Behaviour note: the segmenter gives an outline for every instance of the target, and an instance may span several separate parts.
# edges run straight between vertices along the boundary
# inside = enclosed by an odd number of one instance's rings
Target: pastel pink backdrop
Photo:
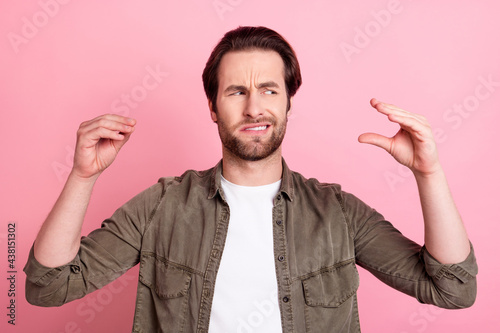
[[[391,135],[398,129],[368,106],[372,96],[426,116],[436,130],[441,160],[446,170],[454,196],[475,247],[479,265],[477,302],[470,310],[447,311],[419,304],[416,300],[396,292],[360,269],[359,310],[363,332],[493,332],[500,323],[497,310],[499,262],[498,163],[498,134],[500,95],[500,45],[498,41],[500,4],[493,1],[377,1],[363,2],[329,1],[250,1],[246,0],[166,1],[95,1],[31,0],[0,3],[1,64],[0,92],[2,159],[1,163],[0,298],[2,332],[126,332],[131,330],[137,280],[137,267],[111,285],[84,298],[56,309],[30,306],[24,299],[24,264],[39,227],[58,196],[71,165],[76,130],[81,122],[104,113],[117,112],[138,119],[137,130],[112,166],[102,175],[95,189],[84,226],[84,235],[100,225],[117,207],[162,176],[178,175],[187,168],[206,169],[221,159],[220,145],[215,125],[210,120],[200,76],[209,53],[224,32],[240,25],[265,25],[282,33],[296,49],[305,82],[295,98],[283,154],[291,167],[309,177],[339,183],[384,214],[405,234],[421,244],[423,237],[420,207],[413,178],[381,149],[357,143],[358,135],[369,130]],[[7,223],[17,223],[16,326],[7,325]],[[126,94],[132,95],[129,103],[122,100]]]

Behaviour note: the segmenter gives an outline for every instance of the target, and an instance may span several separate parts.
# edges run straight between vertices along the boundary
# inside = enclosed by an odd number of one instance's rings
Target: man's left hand
[[[437,149],[430,125],[425,117],[417,114],[411,113],[396,106],[379,101],[374,98],[370,100],[371,106],[381,113],[386,115],[390,121],[400,125],[400,129],[393,137],[389,138],[379,134],[373,133],[365,133],[359,136],[358,141],[362,143],[368,143],[383,148],[395,158],[400,163],[411,169],[414,174],[423,176],[435,173],[441,168],[438,157]]]

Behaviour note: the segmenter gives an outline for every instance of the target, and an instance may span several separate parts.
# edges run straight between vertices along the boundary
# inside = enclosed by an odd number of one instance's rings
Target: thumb
[[[114,140],[114,145],[118,152],[121,149],[129,139],[135,129],[135,127],[133,127],[129,133],[119,133],[123,135],[123,139],[121,140]]]
[[[391,141],[392,140],[388,138],[379,134],[373,133],[364,133],[359,136],[358,139],[359,142],[362,143],[370,144],[381,148],[385,150],[390,153]]]

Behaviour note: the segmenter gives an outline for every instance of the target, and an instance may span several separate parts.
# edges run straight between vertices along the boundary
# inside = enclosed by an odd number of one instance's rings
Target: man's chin
[[[233,151],[232,153],[241,159],[247,161],[259,161],[267,158],[275,154],[279,147],[280,146],[276,147],[256,147],[253,149],[238,150],[235,152]]]
[[[268,140],[261,137],[255,137],[250,140],[239,138],[235,136],[229,137],[220,137],[225,149],[232,155],[244,161],[261,161],[275,154],[280,147],[283,139],[283,137],[279,138],[272,136]]]

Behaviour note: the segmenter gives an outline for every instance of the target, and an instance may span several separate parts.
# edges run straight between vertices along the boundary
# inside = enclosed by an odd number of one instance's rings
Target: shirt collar
[[[294,189],[292,177],[292,173],[288,166],[282,157],[282,162],[283,168],[282,175],[281,184],[279,192],[284,194],[288,197],[290,201],[293,201],[294,193]],[[222,158],[219,162],[212,170],[210,178],[210,188],[208,198],[213,199],[218,192],[220,196],[222,192],[221,187],[222,161]]]

